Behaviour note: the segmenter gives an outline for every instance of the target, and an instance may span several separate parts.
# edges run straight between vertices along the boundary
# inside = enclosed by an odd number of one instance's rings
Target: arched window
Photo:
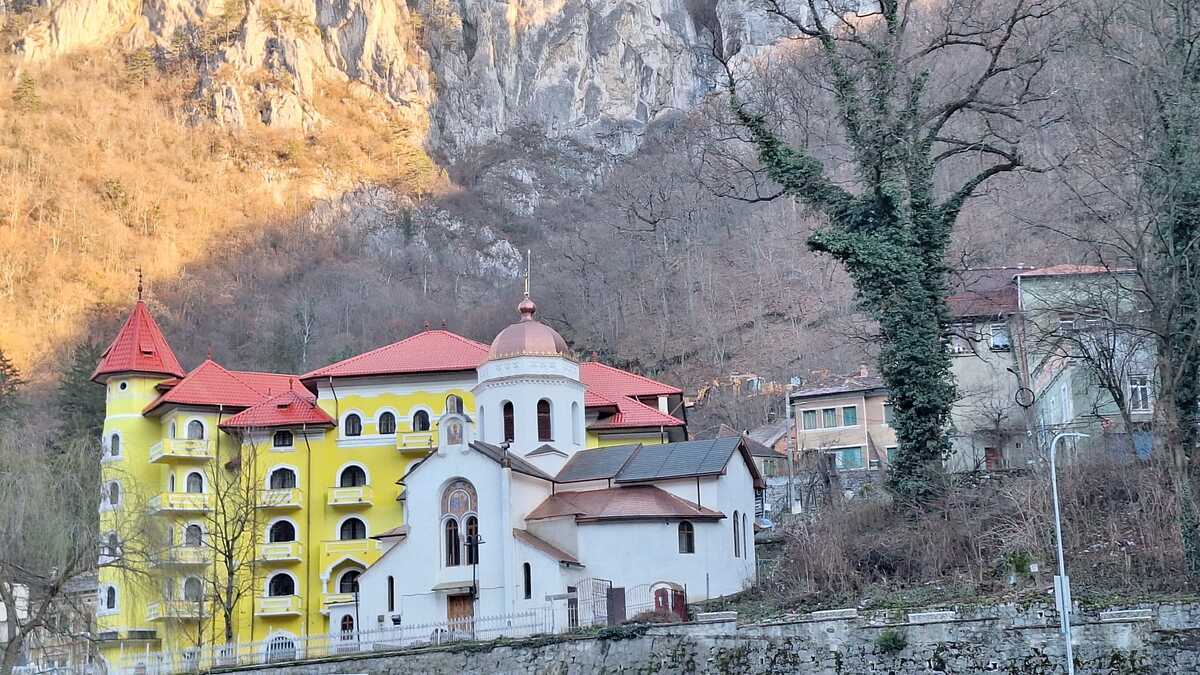
[[[523,565],[523,591],[524,599],[532,599],[532,589],[531,564],[526,561]]]
[[[460,551],[460,544],[458,522],[453,518],[448,518],[445,523],[446,567],[453,567],[461,564]]]
[[[203,593],[202,583],[199,578],[193,577],[189,577],[184,581],[183,588],[184,601],[197,602],[202,601]]]
[[[356,593],[360,590],[358,581],[361,571],[357,570],[351,570],[344,573],[341,577],[338,585],[339,589],[338,593]]]
[[[573,442],[577,445],[583,445],[582,430],[582,421],[580,413],[579,402],[572,402],[572,410],[571,414],[572,422],[572,434]]]
[[[291,489],[297,487],[297,478],[295,472],[289,468],[275,468],[270,475],[269,485],[270,489],[274,490],[281,489]]]
[[[350,615],[344,615],[340,622],[340,628],[342,633],[354,633],[354,618]]]
[[[543,442],[553,440],[552,430],[551,409],[550,401],[546,399],[540,399],[537,404],[537,418],[538,440]]]
[[[460,396],[452,394],[446,397],[445,404],[445,411],[447,414],[452,413],[459,414],[463,414],[463,402]]]
[[[429,415],[425,410],[420,410],[413,414],[412,425],[413,432],[430,431],[430,422]]]
[[[198,420],[193,420],[188,423],[187,430],[187,440],[203,440],[205,437],[205,431],[204,424]]]
[[[512,442],[515,438],[515,428],[513,403],[507,401],[502,404],[503,432],[503,436],[502,441]]]
[[[110,455],[113,457],[119,457],[121,453],[120,440],[120,435],[113,433],[110,438]]]
[[[366,538],[366,527],[362,520],[355,518],[350,518],[343,522],[340,528],[339,537],[342,540],[360,540]]]
[[[277,543],[292,542],[296,540],[296,531],[294,525],[288,521],[278,521],[270,527],[268,538],[270,543]]]
[[[689,521],[681,521],[678,527],[679,553],[684,554],[693,554],[695,551],[695,540],[694,527]]]
[[[395,602],[395,588],[394,577],[389,575],[387,578],[387,612],[394,612]]]
[[[379,416],[378,423],[378,433],[384,435],[391,435],[396,433],[396,419],[394,413],[390,412],[384,412]]]
[[[268,594],[270,597],[295,595],[295,583],[291,576],[280,572],[271,578],[268,585]]]
[[[176,489],[176,477],[174,473],[170,473],[168,480],[168,491],[174,493]]]
[[[279,430],[274,433],[273,440],[273,447],[282,448],[293,447],[294,439],[293,432],[288,430]]]
[[[365,486],[367,483],[365,471],[359,466],[353,465],[345,468],[341,473],[339,480],[339,487],[354,487]]]
[[[201,526],[197,524],[190,524],[185,527],[184,533],[184,546],[197,547],[202,545],[203,541],[203,532]]]
[[[173,439],[177,438],[176,429],[176,425],[175,421],[171,421],[169,424],[168,434],[168,438]]]
[[[750,546],[749,539],[750,536],[746,513],[742,513],[742,530],[743,544],[742,548],[744,557],[749,557]]]
[[[116,506],[120,504],[121,492],[120,484],[115,481],[110,483],[109,483],[106,496],[109,506]]]
[[[361,417],[357,414],[352,413],[345,418],[344,425],[344,435],[350,437],[360,436],[362,433],[362,424]]]
[[[733,514],[733,521],[734,555],[736,557],[741,557],[741,539],[739,530],[740,526],[740,519],[739,512],[735,510]]]
[[[105,609],[115,610],[117,606],[117,593],[116,588],[112,586],[108,586],[105,591],[104,604]]]
[[[190,472],[186,478],[185,489],[187,493],[199,494],[204,492],[203,476],[198,472]]]
[[[466,559],[467,564],[478,564],[478,549],[479,543],[478,522],[476,516],[470,516],[466,518]]]
[[[106,554],[110,556],[115,556],[119,555],[120,549],[118,535],[114,532],[110,532],[107,536],[105,551]]]

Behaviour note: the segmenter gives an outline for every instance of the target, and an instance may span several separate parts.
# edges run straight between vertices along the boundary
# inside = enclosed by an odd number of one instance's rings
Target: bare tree
[[[829,224],[809,237],[808,246],[842,261],[852,278],[860,305],[881,325],[880,368],[892,394],[901,449],[892,467],[891,485],[900,495],[920,499],[934,493],[940,461],[950,452],[946,430],[956,393],[941,335],[948,322],[946,257],[952,231],[965,202],[1000,174],[1046,169],[1028,158],[1027,140],[1056,121],[1044,72],[1060,47],[1063,0],[978,0],[944,3],[891,0],[864,2],[846,0],[764,1],[767,13],[786,22],[812,52],[829,90],[847,156],[840,174],[803,146],[788,145],[763,112],[751,107],[757,96],[752,86],[741,92],[733,67],[725,60],[732,110],[758,152],[762,169],[778,187],[773,196],[790,196],[823,216]]]

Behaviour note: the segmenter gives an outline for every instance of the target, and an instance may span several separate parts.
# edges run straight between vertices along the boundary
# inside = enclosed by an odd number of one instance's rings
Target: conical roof
[[[170,347],[161,330],[149,312],[144,302],[140,298],[136,303],[133,310],[104,354],[92,376],[93,381],[102,382],[110,375],[121,373],[159,374],[183,378],[185,372]]]

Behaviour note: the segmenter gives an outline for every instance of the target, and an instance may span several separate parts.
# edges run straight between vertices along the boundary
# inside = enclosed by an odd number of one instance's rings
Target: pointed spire
[[[143,272],[141,267],[136,268],[137,276],[137,301],[141,302],[143,299]]]
[[[144,301],[140,299],[135,303],[133,310],[106,351],[92,376],[93,381],[103,382],[107,376],[122,373],[139,373],[180,377],[184,377],[185,372],[170,347],[161,330],[149,312]]]

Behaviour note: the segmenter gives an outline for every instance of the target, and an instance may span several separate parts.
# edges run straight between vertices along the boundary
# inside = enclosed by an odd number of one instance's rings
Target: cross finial
[[[531,262],[531,250],[527,248],[526,263],[526,268],[524,276],[524,293],[525,297],[529,297],[530,293]]]
[[[136,268],[137,278],[137,300],[141,301],[143,297],[143,272],[141,267]]]

